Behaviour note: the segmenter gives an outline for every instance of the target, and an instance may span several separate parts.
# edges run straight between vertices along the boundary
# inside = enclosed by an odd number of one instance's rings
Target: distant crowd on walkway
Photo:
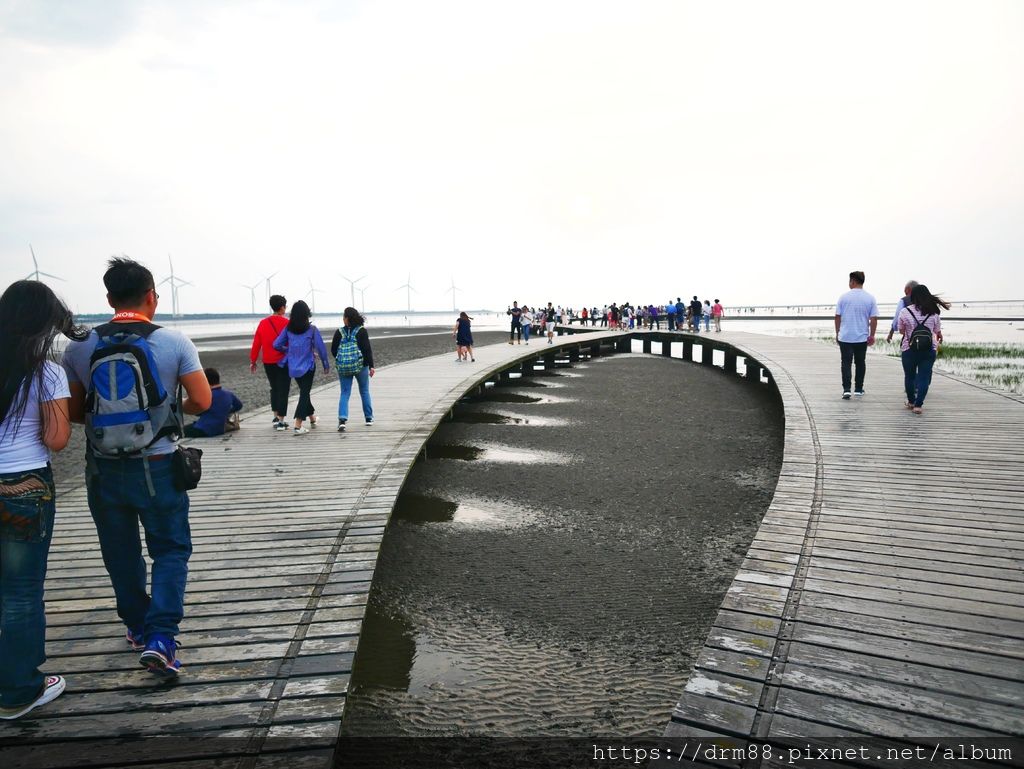
[[[548,303],[546,307],[532,309],[515,301],[506,312],[511,318],[510,343],[529,343],[530,328],[535,327],[547,334],[550,344],[558,325],[575,323],[619,330],[661,330],[663,322],[667,331],[688,331],[692,333],[709,332],[713,323],[715,332],[720,332],[724,308],[718,299],[701,301],[695,294],[690,302],[684,302],[680,296],[663,304],[645,304],[635,305],[630,302],[614,303],[600,307],[566,308]]]

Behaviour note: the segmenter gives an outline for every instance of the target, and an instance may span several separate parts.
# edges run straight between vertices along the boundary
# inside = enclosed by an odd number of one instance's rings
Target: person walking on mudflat
[[[929,389],[938,348],[943,339],[940,318],[941,308],[950,309],[951,304],[930,293],[926,285],[914,286],[910,294],[908,306],[901,310],[898,320],[898,329],[903,336],[901,344],[901,358],[905,375],[904,384],[907,398],[906,407],[916,414],[923,413],[923,404]]]
[[[341,387],[338,411],[338,432],[345,431],[348,419],[348,405],[351,393],[353,378],[357,381],[366,425],[372,425],[374,418],[369,388],[369,381],[375,374],[373,354],[363,316],[353,307],[346,307],[343,316],[343,327],[336,330],[331,342],[331,353],[335,359]],[[469,345],[471,350],[472,340],[470,336]]]
[[[176,652],[192,546],[187,486],[174,468],[182,469],[177,444],[181,431],[181,414],[177,412],[175,395],[180,385],[188,396],[180,411],[197,416],[211,407],[213,394],[194,345],[181,331],[152,325],[159,299],[150,270],[128,258],[112,258],[103,279],[114,315],[110,323],[95,327],[85,341],[71,344],[65,352],[63,362],[69,380],[71,421],[84,423],[88,443],[86,476],[88,505],[95,524],[105,566],[113,587],[118,615],[127,627],[126,640],[130,648],[142,651],[139,662],[154,675],[176,677],[181,668]],[[147,565],[143,558],[139,532],[141,522],[152,566],[147,593]],[[140,371],[144,387],[123,389],[113,385],[133,376]],[[147,404],[139,392],[155,394]]]
[[[83,340],[88,332],[75,326],[71,312],[44,282],[24,280],[13,283],[0,297],[0,322],[5,342],[0,348],[0,719],[13,720],[57,698],[66,689],[63,676],[43,674],[38,668],[46,661],[44,583],[55,515],[55,490],[49,454],[64,449],[71,435],[68,380],[63,368],[50,359],[56,335],[62,334],[73,340]]]
[[[268,301],[273,313],[260,321],[255,332],[250,353],[250,372],[255,373],[258,359],[262,356],[264,370],[270,386],[273,417],[273,428],[279,430],[287,430],[288,398],[291,380],[286,369],[279,365],[285,355],[273,347],[274,342],[288,324],[288,319],[285,315],[287,304],[286,297],[279,295],[272,295]]]
[[[311,400],[310,394],[316,371],[315,354],[320,356],[325,373],[328,369],[327,351],[320,330],[310,322],[311,314],[309,307],[303,300],[294,303],[289,322],[273,344],[274,348],[286,354],[278,366],[287,367],[288,376],[294,378],[299,388],[299,398],[294,415],[293,434],[297,436],[308,433],[308,429],[303,426],[305,419],[309,418],[311,427],[315,427],[317,420]]]
[[[841,353],[842,398],[847,401],[851,396],[851,379],[854,393],[857,397],[864,396],[865,363],[867,347],[874,344],[878,315],[878,308],[875,298],[863,289],[866,275],[861,271],[854,271],[849,274],[849,290],[840,297],[836,306],[835,321],[836,337]],[[851,376],[851,363],[856,373]]]

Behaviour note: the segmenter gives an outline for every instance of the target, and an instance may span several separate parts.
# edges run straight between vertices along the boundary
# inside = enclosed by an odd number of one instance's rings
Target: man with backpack
[[[180,332],[152,324],[159,298],[151,271],[128,258],[111,258],[103,278],[109,303],[115,312],[111,322],[95,327],[85,341],[70,345],[63,357],[71,394],[70,413],[73,421],[86,424],[88,504],[96,526],[104,562],[115,593],[118,615],[126,626],[126,641],[131,649],[142,652],[139,663],[158,676],[175,677],[180,669],[175,640],[182,617],[188,562],[192,549],[188,516],[191,469],[177,449],[184,414],[198,415],[211,407],[212,393],[194,344]],[[140,520],[145,531],[148,554],[152,563],[151,593],[146,594],[147,575],[139,535]],[[179,406],[179,385],[188,396]]]

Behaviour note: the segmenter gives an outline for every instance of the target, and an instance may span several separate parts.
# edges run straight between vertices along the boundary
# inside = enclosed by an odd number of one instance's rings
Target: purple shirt
[[[294,378],[303,376],[315,367],[315,360],[314,353],[318,353],[325,368],[328,364],[327,351],[321,334],[315,325],[311,325],[307,331],[301,334],[294,334],[285,328],[273,343],[273,347],[277,350],[285,353],[285,357],[277,365],[283,367],[287,365],[289,375]]]
[[[940,315],[936,314],[928,315],[914,304],[901,310],[898,319],[898,331],[904,335],[901,344],[901,351],[908,351],[910,337],[919,322],[923,321],[925,326],[932,330],[933,340],[933,351],[938,349],[938,338],[941,331]]]

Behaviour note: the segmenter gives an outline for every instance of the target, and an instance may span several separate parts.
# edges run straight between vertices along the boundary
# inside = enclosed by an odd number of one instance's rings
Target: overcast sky
[[[1024,297],[1024,3],[1015,1],[756,2],[620,0],[423,1],[0,0],[0,279],[6,284],[31,271],[30,242],[43,269],[67,280],[52,283],[78,312],[104,309],[101,276],[106,257],[125,252],[166,277],[168,253],[180,275],[196,284],[180,291],[183,312],[249,311],[249,286],[277,270],[272,287],[297,300],[315,284],[321,309],[347,305],[350,291],[339,275],[367,276],[367,309],[404,309],[406,275],[412,274],[414,310],[452,307],[447,288],[454,277],[461,307],[505,307],[509,301],[583,303],[660,301],[694,293],[730,304],[833,302],[851,269],[863,269],[876,296],[892,300],[911,276],[957,300]]]

